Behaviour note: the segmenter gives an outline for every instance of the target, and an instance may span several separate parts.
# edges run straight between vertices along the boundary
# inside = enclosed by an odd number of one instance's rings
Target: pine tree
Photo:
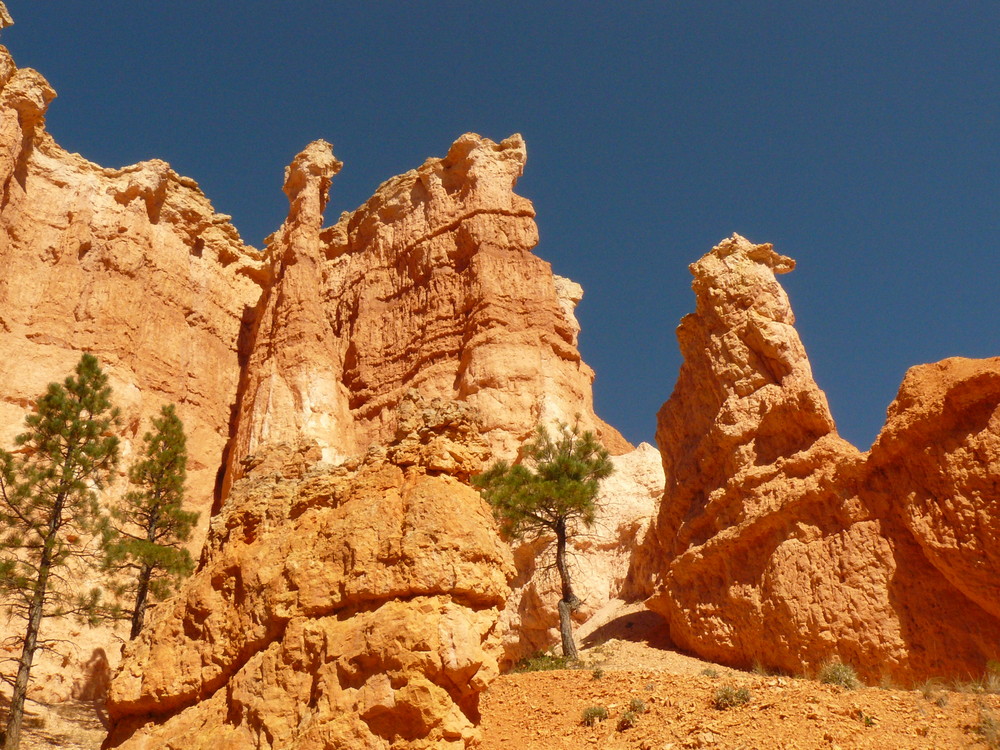
[[[574,593],[567,558],[567,541],[581,529],[594,525],[597,507],[595,501],[600,482],[615,470],[608,453],[591,432],[580,433],[578,428],[559,425],[555,438],[542,425],[538,428],[535,438],[521,447],[522,463],[511,465],[501,460],[473,480],[492,507],[504,533],[511,538],[532,540],[551,534],[555,535],[556,566],[560,576],[562,596],[558,604],[563,655],[568,659],[577,659],[578,653],[572,633],[571,614],[581,603]]]
[[[110,482],[119,457],[118,438],[111,434],[118,423],[118,410],[111,407],[109,382],[95,357],[86,353],[63,384],[51,383],[26,418],[26,431],[16,438],[16,455],[0,449],[0,587],[10,612],[26,620],[6,728],[4,750],[15,750],[19,746],[25,698],[35,651],[46,646],[38,637],[44,617],[71,615],[93,616],[99,592],[81,598],[67,587],[67,573],[77,572],[77,564],[94,563],[93,541],[103,538],[96,492]]]
[[[118,581],[113,588],[118,597],[130,602],[124,613],[131,619],[130,639],[136,638],[142,628],[148,603],[162,600],[172,594],[181,580],[193,571],[194,563],[188,551],[181,546],[189,537],[199,515],[182,509],[187,460],[186,441],[182,423],[176,413],[174,404],[162,407],[160,418],[153,418],[153,431],[145,433],[142,458],[129,469],[129,480],[134,489],[125,494],[123,505],[113,509],[107,542],[105,569],[116,572]]]

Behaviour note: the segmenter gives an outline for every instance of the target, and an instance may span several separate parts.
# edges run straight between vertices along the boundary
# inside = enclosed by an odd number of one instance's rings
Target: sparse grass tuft
[[[719,671],[711,667],[707,667],[702,669],[700,673],[701,675],[706,676],[712,679],[717,679],[720,675]]]
[[[980,737],[990,750],[1000,750],[1000,723],[990,710],[984,708],[980,708],[979,720],[972,730]]]
[[[596,668],[592,670],[592,680],[599,680],[603,678],[604,674],[604,670],[600,668]]]
[[[619,732],[632,728],[638,723],[638,714],[635,712],[630,710],[625,712],[620,719],[617,728]]]
[[[628,705],[628,711],[638,714],[643,714],[649,711],[647,704],[641,699],[637,698],[632,698]]]
[[[876,725],[877,721],[874,716],[867,714],[860,708],[857,711],[857,717],[860,722],[866,727],[872,727]]]
[[[851,690],[861,687],[861,683],[857,676],[856,671],[849,665],[844,664],[840,662],[833,661],[825,663],[820,669],[818,675],[818,679],[821,683],[841,686],[846,689]]]
[[[750,691],[744,687],[737,688],[733,685],[727,684],[719,687],[716,691],[713,698],[713,706],[719,710],[725,710],[730,708],[748,703],[751,699]]]
[[[594,726],[598,723],[609,718],[609,713],[607,708],[602,706],[592,706],[584,709],[582,716],[582,723],[587,726]]]
[[[944,686],[940,680],[930,679],[925,682],[919,689],[924,699],[934,703],[940,707],[946,706],[948,702],[948,696],[944,689]]]
[[[577,665],[573,660],[560,656],[548,653],[539,652],[532,656],[524,659],[517,663],[512,671],[516,673],[569,669],[573,668]]]
[[[757,675],[764,676],[770,676],[771,672],[763,662],[759,659],[755,659],[752,664],[751,668],[751,672]]]

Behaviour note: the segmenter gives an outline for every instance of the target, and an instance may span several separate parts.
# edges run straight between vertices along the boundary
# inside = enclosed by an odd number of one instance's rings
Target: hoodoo
[[[746,667],[755,662],[797,674],[838,658],[874,682],[885,676],[907,684],[932,677],[978,675],[1000,654],[996,564],[1000,524],[1000,360],[952,360],[913,368],[907,375],[881,435],[869,453],[862,453],[837,435],[824,395],[815,384],[786,295],[774,276],[794,268],[790,259],[734,234],[691,267],[697,304],[677,329],[684,361],[674,392],[659,413],[657,433],[667,484],[649,549],[644,549],[635,568],[656,577],[656,590],[648,605],[667,617],[674,642],[712,660]]]

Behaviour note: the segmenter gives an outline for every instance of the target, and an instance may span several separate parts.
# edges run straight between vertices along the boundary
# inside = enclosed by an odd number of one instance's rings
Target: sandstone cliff
[[[325,141],[311,143],[288,167],[284,188],[290,202],[288,218],[260,252],[244,244],[227,216],[217,214],[195,184],[156,159],[120,169],[105,169],[59,147],[45,130],[45,112],[55,93],[40,73],[16,68],[5,48],[0,50],[0,301],[0,440],[9,445],[37,393],[69,373],[83,350],[98,355],[126,421],[122,473],[148,424],[164,403],[175,402],[189,438],[188,505],[203,514],[191,547],[196,553],[230,486],[272,445],[315,443],[326,460],[344,461],[392,439],[402,420],[400,407],[408,390],[464,401],[478,409],[490,451],[509,456],[539,421],[582,419],[617,454],[631,447],[593,414],[590,371],[575,348],[579,326],[572,312],[583,291],[530,252],[538,239],[531,203],[513,192],[525,160],[525,145],[518,135],[498,144],[471,134],[459,138],[446,155],[385,183],[365,205],[324,230],[323,218],[333,177],[341,166]],[[66,661],[36,663],[34,693],[52,699],[99,692],[116,660],[116,643],[108,632],[89,633],[67,621],[52,632],[79,647]]]
[[[1000,624],[996,582],[1000,472],[1000,360],[952,360],[911,369],[889,413],[888,423],[867,455],[838,437],[825,398],[813,380],[788,301],[774,274],[792,270],[792,260],[736,235],[691,266],[698,306],[677,328],[684,362],[673,394],[660,411],[657,432],[667,484],[651,543],[633,565],[637,582],[655,575],[657,588],[648,605],[666,617],[675,643],[713,660],[746,667],[755,661],[794,673],[806,672],[835,657],[851,664],[870,681],[886,677],[908,682],[925,678],[982,674],[988,660],[1000,657]]]
[[[114,388],[113,398],[124,416],[123,471],[161,405],[174,401],[189,438],[188,494],[192,508],[203,512],[193,545],[197,548],[204,538],[222,453],[228,440],[232,406],[241,369],[237,345],[248,312],[260,297],[261,256],[243,243],[228,217],[217,214],[192,180],[178,176],[162,161],[154,160],[121,169],[104,169],[60,148],[45,130],[44,114],[55,93],[43,77],[32,69],[17,69],[6,49],[0,49],[0,305],[0,442],[7,447],[24,428],[24,415],[48,383],[69,376],[84,350],[97,355]],[[117,662],[115,641],[105,632],[97,634],[66,620],[47,633],[76,646],[66,663],[41,661],[34,672],[33,689],[50,698],[91,695],[108,677],[108,665]]]
[[[321,220],[332,178],[341,167],[326,142],[313,142],[287,169],[285,189],[291,204],[288,220],[267,242],[268,287],[258,306],[228,471],[229,483],[242,475],[241,460],[267,444],[304,438],[316,441],[328,461],[355,455],[392,437],[397,425],[396,406],[409,388],[417,388],[428,397],[458,398],[475,407],[495,453],[510,456],[539,422],[572,421],[578,413],[583,427],[594,429],[616,454],[632,447],[592,413],[592,370],[583,363],[575,344],[579,327],[572,312],[583,293],[579,286],[552,274],[549,265],[530,252],[538,240],[532,204],[512,191],[526,159],[525,143],[516,135],[498,144],[470,133],[456,140],[443,159],[428,159],[421,167],[385,182],[367,203],[324,230]]]
[[[485,451],[465,404],[423,404],[409,398],[406,425],[387,448],[373,448],[364,460],[336,467],[320,462],[321,450],[306,441],[297,449],[272,445],[233,489],[229,504],[213,520],[202,566],[179,597],[157,609],[140,638],[129,646],[123,669],[113,682],[108,707],[114,725],[107,747],[191,750],[231,748],[398,748],[465,747],[476,738],[479,694],[498,672],[499,637],[495,629],[513,571],[510,552],[499,538],[489,510],[477,493],[455,477],[478,470]]]

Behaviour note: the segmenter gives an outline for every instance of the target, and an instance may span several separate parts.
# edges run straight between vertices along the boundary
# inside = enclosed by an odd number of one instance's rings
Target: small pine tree
[[[614,471],[608,452],[590,431],[581,433],[578,428],[560,424],[554,438],[543,425],[538,428],[535,438],[522,447],[522,463],[511,465],[504,461],[498,462],[473,480],[492,509],[504,533],[514,539],[534,539],[550,534],[555,534],[556,566],[560,576],[562,595],[558,605],[563,656],[574,660],[579,656],[572,633],[571,614],[581,603],[573,591],[567,559],[567,543],[580,528],[593,526],[597,509],[595,501],[600,482]]]
[[[18,636],[21,646],[4,741],[4,750],[14,750],[19,747],[25,699],[35,652],[45,644],[38,639],[43,618],[71,614],[92,618],[97,608],[99,591],[81,598],[65,585],[78,564],[92,564],[96,556],[90,541],[103,538],[96,492],[110,482],[119,457],[118,438],[110,434],[118,423],[118,410],[111,407],[111,390],[95,356],[84,354],[72,375],[61,384],[51,383],[26,418],[26,431],[16,438],[17,455],[0,449],[0,587],[10,613],[25,619],[25,634]]]
[[[185,434],[174,404],[162,407],[160,417],[152,420],[153,430],[144,435],[142,457],[129,469],[129,480],[134,489],[126,493],[122,506],[113,509],[105,550],[105,569],[116,573],[117,582],[112,587],[119,599],[129,601],[124,613],[131,621],[130,639],[136,638],[142,628],[148,603],[163,600],[174,592],[179,582],[193,571],[194,563],[188,551],[180,545],[188,539],[199,514],[182,510],[187,459]]]

